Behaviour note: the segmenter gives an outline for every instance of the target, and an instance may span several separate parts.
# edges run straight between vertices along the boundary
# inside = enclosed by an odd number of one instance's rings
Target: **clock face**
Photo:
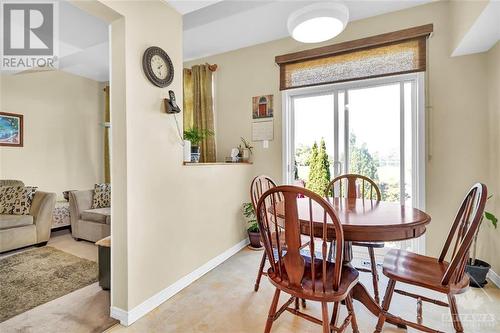
[[[174,71],[172,63],[169,57],[166,52],[162,49],[158,47],[149,47],[145,52],[143,58],[143,68],[146,76],[150,82],[159,87],[166,87],[173,81]]]
[[[168,68],[166,63],[164,59],[157,55],[153,55],[150,62],[150,65],[155,76],[161,80],[163,80],[167,78],[168,72]]]

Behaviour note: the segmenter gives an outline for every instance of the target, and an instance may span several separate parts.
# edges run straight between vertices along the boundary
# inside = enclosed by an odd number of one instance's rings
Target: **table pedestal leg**
[[[361,282],[359,282],[352,288],[352,298],[358,301],[362,304],[374,315],[378,317],[382,310],[381,307],[372,297]],[[348,265],[352,267],[351,261],[353,257],[352,246],[352,242],[345,242],[344,251],[344,265]],[[390,323],[399,327],[400,328],[406,328],[406,325],[397,324],[397,323],[393,321],[391,317],[387,317],[386,322]]]

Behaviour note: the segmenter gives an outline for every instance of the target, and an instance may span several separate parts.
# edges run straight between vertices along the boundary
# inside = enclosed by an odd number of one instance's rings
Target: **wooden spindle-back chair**
[[[269,190],[263,194],[258,203],[256,212],[262,239],[271,266],[268,272],[268,278],[276,288],[265,329],[265,332],[270,332],[273,323],[285,310],[303,318],[323,326],[323,332],[328,333],[332,330],[342,332],[351,324],[354,332],[358,331],[350,292],[358,280],[359,273],[352,267],[342,265],[344,242],[343,232],[341,223],[333,208],[325,199],[311,191],[300,187],[290,186],[279,186]],[[299,298],[322,302],[322,316],[321,320],[289,306]],[[336,242],[335,253],[338,265],[327,260],[327,223],[334,224]],[[344,300],[348,310],[348,315],[340,327],[336,327],[339,303]],[[297,205],[298,196],[302,201],[307,200],[309,214],[300,218],[307,219],[307,223],[299,220]],[[323,222],[321,228],[313,224],[313,206],[316,212],[319,206],[323,211]],[[277,312],[277,307],[281,290],[291,296]],[[304,254],[301,235],[308,237],[308,254]],[[327,302],[334,302],[334,309],[331,321],[328,316]],[[284,222],[284,232],[279,232],[279,226],[272,222],[280,219]],[[286,249],[281,248],[281,237],[285,238]],[[281,216],[277,215],[279,211],[283,212]],[[321,247],[316,251],[315,245]],[[301,228],[301,223],[306,223]]]
[[[276,183],[269,177],[265,175],[261,175],[255,177],[252,181],[250,189],[250,194],[255,213],[257,208],[257,204],[263,193],[272,188],[276,187]],[[266,261],[266,251],[264,251],[262,257],[259,268],[256,280],[254,287],[254,291],[258,291],[260,284],[261,278],[264,273],[264,269]]]
[[[382,309],[375,332],[380,332],[387,316],[391,316],[399,323],[426,332],[439,332],[422,324],[422,302],[429,302],[441,306],[450,307],[451,319],[456,332],[464,332],[459,316],[455,295],[467,291],[469,284],[469,278],[465,271],[465,267],[469,257],[470,248],[483,216],[487,197],[487,189],[485,185],[478,183],[469,190],[460,207],[439,258],[428,257],[401,250],[390,250],[384,259],[383,272],[389,279]],[[413,322],[392,316],[388,312],[392,296],[394,292],[417,299],[417,322]],[[448,303],[400,290],[395,289],[396,282],[401,282],[422,287],[446,294],[448,299]],[[453,250],[449,250],[453,244]]]
[[[371,179],[365,176],[357,174],[345,174],[334,178],[329,184],[325,192],[326,197],[360,198],[381,201],[381,193],[376,183]],[[371,268],[370,269],[359,267],[357,269],[364,272],[371,273],[375,300],[378,304],[380,302],[379,295],[379,289],[378,284],[379,278],[376,264],[374,248],[384,248],[384,243],[380,242],[352,242],[354,246],[366,247],[368,250]],[[331,253],[329,253],[329,258],[331,258]]]

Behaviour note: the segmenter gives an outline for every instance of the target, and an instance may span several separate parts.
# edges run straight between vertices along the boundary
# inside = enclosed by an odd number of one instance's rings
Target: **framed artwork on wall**
[[[0,146],[4,146],[23,147],[23,115],[19,114],[15,114],[0,112]]]
[[[257,96],[252,98],[252,111],[253,119],[270,118],[274,117],[273,116],[273,95],[265,95],[261,96]]]

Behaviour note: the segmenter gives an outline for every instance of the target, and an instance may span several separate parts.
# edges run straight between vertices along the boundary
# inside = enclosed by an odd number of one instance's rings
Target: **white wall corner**
[[[128,326],[132,324],[139,319],[185,288],[198,279],[237,253],[250,243],[247,237],[246,238],[190,273],[154,295],[128,312],[122,309],[115,307],[110,307],[110,316],[115,319],[119,320],[121,325]]]
[[[494,270],[490,268],[490,269],[487,275],[487,278],[491,280],[494,285],[496,285],[497,288],[500,288],[500,277]]]

